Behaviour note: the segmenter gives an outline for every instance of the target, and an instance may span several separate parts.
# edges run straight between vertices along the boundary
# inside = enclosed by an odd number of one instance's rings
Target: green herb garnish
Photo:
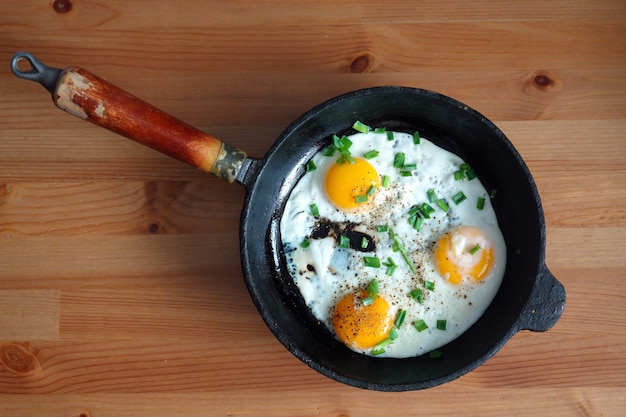
[[[368,286],[367,289],[368,297],[367,297],[362,300],[362,304],[365,306],[371,305],[375,300],[378,294],[379,290],[378,282],[376,280],[372,280]]]
[[[315,217],[319,216],[319,210],[318,206],[315,203],[310,205],[310,210],[311,214]]]
[[[416,288],[409,292],[409,296],[414,299],[418,301],[421,305],[423,302],[423,290],[418,288]]]
[[[413,322],[413,326],[419,331],[417,332],[421,332],[427,329],[428,329],[428,325],[426,324],[424,320],[420,319],[420,320]]]
[[[375,157],[379,155],[379,152],[376,150],[371,150],[362,155],[364,158],[369,159],[375,158]]]
[[[383,262],[382,265],[387,267],[386,270],[386,275],[392,275],[395,271],[397,267],[397,266],[391,257],[388,257],[386,262]]]
[[[388,225],[381,225],[377,226],[377,232],[387,232],[388,230]]]
[[[310,244],[310,242],[309,240],[305,238],[300,244],[300,248],[301,247],[304,249],[308,248]]]
[[[429,352],[429,358],[434,359],[438,359],[442,358],[443,354],[442,352],[436,350],[432,350],[434,351]]]
[[[420,135],[418,131],[415,131],[413,134],[413,140],[414,144],[420,144],[420,139],[421,141]]]
[[[400,328],[406,316],[406,310],[400,309],[398,312],[394,322],[394,324],[396,328]]]
[[[371,129],[369,126],[357,120],[353,125],[352,128],[359,132],[364,133],[368,133]]]
[[[387,188],[389,186],[390,182],[390,177],[387,175],[383,175],[382,180],[382,187]]]
[[[434,189],[430,189],[427,191],[427,195],[429,203],[434,203],[437,199],[436,193],[435,193]]]
[[[364,203],[368,201],[368,196],[366,195],[360,195],[355,197],[355,203]]]
[[[385,349],[384,348],[390,345],[393,341],[393,340],[390,336],[379,343],[375,346],[374,347],[371,352],[373,356],[379,355],[385,353]]]
[[[400,169],[404,166],[405,160],[405,154],[401,152],[396,154],[394,158],[393,166]]]
[[[316,170],[316,165],[313,160],[311,160],[307,162],[306,167],[306,172],[310,172]]]
[[[483,210],[484,208],[486,199],[482,197],[478,197],[477,199],[476,208],[479,210]]]
[[[479,244],[476,244],[474,247],[469,250],[469,253],[472,255],[476,254],[481,248]]]
[[[393,230],[393,229],[389,228],[389,234],[393,241],[392,250],[395,252],[399,252],[409,267],[412,273],[416,275],[416,270],[408,256],[406,250]]]
[[[427,290],[431,290],[431,291],[435,289],[435,283],[430,281],[426,281],[424,282],[424,286]]]
[[[381,264],[380,259],[376,257],[370,257],[366,256],[363,258],[365,266],[370,267],[376,268],[380,268]]]
[[[436,323],[436,327],[437,329],[445,331],[447,328],[447,320],[437,320]]]
[[[460,205],[459,204],[467,199],[466,195],[461,191],[460,191],[452,197],[452,199],[456,205]]]
[[[436,202],[436,203],[441,210],[447,213],[449,210],[449,206],[446,201],[442,199],[438,199]]]
[[[362,249],[366,249],[368,246],[369,242],[367,238],[366,237],[362,237],[361,241],[361,245],[360,245]]]
[[[393,131],[386,131],[387,140],[389,141],[393,141],[394,139],[394,135]]]
[[[339,241],[339,246],[346,249],[350,248],[350,240],[347,236],[341,235],[340,234]]]

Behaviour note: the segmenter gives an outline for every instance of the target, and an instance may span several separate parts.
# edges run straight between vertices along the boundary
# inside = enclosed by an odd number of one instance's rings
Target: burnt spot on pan
[[[373,252],[376,248],[374,239],[368,234],[364,232],[356,230],[357,224],[349,222],[334,222],[328,219],[319,218],[316,223],[311,234],[311,239],[321,239],[331,237],[335,239],[338,247],[348,247],[351,249],[362,252]]]

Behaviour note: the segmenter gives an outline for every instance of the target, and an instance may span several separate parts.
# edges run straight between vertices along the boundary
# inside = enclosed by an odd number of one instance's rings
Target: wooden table
[[[626,412],[626,34],[626,3],[622,0],[435,1],[265,0],[224,1],[27,0],[0,3],[0,394],[0,416],[293,416],[470,415],[619,416]],[[532,171],[542,197],[547,223],[547,265],[567,289],[567,307],[556,327],[545,333],[519,332],[485,365],[453,382],[430,390],[400,393],[371,392],[339,384],[313,371],[290,354],[267,330],[245,289],[239,260],[238,222],[245,191],[57,110],[42,87],[16,78],[9,71],[9,60],[17,50],[29,50],[51,66],[81,65],[182,119],[261,158],[286,125],[315,104],[344,92],[370,86],[395,84],[433,89],[467,103],[494,121],[517,147]]]

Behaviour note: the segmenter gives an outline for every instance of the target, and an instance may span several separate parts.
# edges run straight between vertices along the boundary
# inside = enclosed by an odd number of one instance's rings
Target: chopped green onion
[[[370,150],[363,155],[365,159],[370,159],[374,158],[379,155],[379,152],[376,150]]]
[[[325,156],[333,156],[336,150],[337,149],[333,146],[327,146],[322,149],[322,155]]]
[[[392,275],[395,271],[397,267],[397,263],[396,265],[392,258],[388,257],[386,262],[383,262],[382,265],[387,267],[386,271],[386,275]]]
[[[372,196],[376,190],[376,187],[377,186],[374,185],[370,186],[370,187],[366,193],[367,196]]]
[[[384,127],[379,127],[374,129],[374,133],[379,134],[385,133],[386,132],[386,128]]]
[[[437,199],[436,193],[435,193],[434,189],[430,189],[427,191],[427,195],[429,203],[434,203]]]
[[[436,323],[436,328],[440,330],[444,330],[444,332],[447,328],[447,320],[437,320]]]
[[[340,138],[339,139],[339,144],[338,148],[340,149],[347,150],[351,147],[352,143],[352,141],[345,135]]]
[[[368,286],[367,288],[368,296],[362,300],[362,304],[365,306],[371,305],[375,300],[378,294],[379,288],[378,283],[376,280],[372,280]]]
[[[443,355],[443,353],[439,351],[435,350],[434,350],[430,352],[429,353],[429,358],[434,359],[440,359]]]
[[[470,181],[476,178],[477,177],[475,172],[473,168],[467,163],[462,163],[459,168],[460,169],[455,172],[454,173],[454,179],[458,181],[466,179]]]
[[[346,249],[350,248],[350,240],[347,236],[341,235],[340,234],[339,242],[339,246]]]
[[[398,331],[396,327],[394,325],[391,330],[389,334],[389,338],[392,340],[394,340],[398,338]]]
[[[481,248],[479,244],[476,244],[474,247],[469,250],[469,253],[472,255],[476,254]]]
[[[369,242],[367,238],[366,237],[362,237],[361,244],[361,248],[364,249],[368,247]]]
[[[355,203],[364,203],[368,201],[368,196],[366,195],[360,195],[355,197]]]
[[[306,167],[306,172],[310,172],[316,170],[316,165],[313,160],[311,160],[307,162]]]
[[[421,228],[424,222],[424,218],[419,215],[418,213],[413,213],[415,214],[410,215],[408,221],[411,226],[416,230],[419,231]]]
[[[424,283],[424,287],[429,290],[431,290],[431,291],[435,289],[435,283],[431,281],[425,281]]]
[[[310,241],[308,239],[304,239],[300,244],[300,246],[304,249],[308,248],[310,244]]]
[[[312,215],[316,217],[319,216],[319,209],[317,205],[315,204],[311,204],[310,207],[310,211]]]
[[[369,284],[367,288],[367,289],[369,296],[375,296],[377,295],[379,291],[379,287],[378,282],[377,280],[372,280]]]
[[[415,163],[410,163],[412,164],[407,164],[403,165],[402,169],[405,170],[413,170],[417,169],[417,164]]]
[[[412,171],[408,171],[404,170],[402,171],[400,171],[400,175],[404,177],[408,177],[413,176],[413,175]]]
[[[420,320],[413,322],[413,326],[419,331],[417,332],[421,332],[427,329],[428,329],[428,325],[423,321],[425,320],[420,319]]]
[[[392,249],[395,253],[399,251],[413,274],[416,274],[416,270],[408,256],[404,247],[393,230],[393,229],[389,228],[389,234],[393,241]]]
[[[435,209],[427,203],[423,203],[423,204],[419,206],[419,210],[423,217],[427,219],[431,217],[429,216],[435,212]]]
[[[460,191],[452,197],[452,199],[456,205],[460,205],[459,204],[467,199],[466,195],[461,191]]]
[[[389,186],[390,182],[390,177],[387,175],[383,175],[382,180],[382,187],[387,188]]]
[[[368,133],[371,129],[370,127],[357,120],[353,125],[352,128],[362,133]]]
[[[393,341],[394,340],[389,337],[379,343],[375,346],[374,347],[371,352],[373,356],[379,355],[386,352],[384,348],[390,345]]]
[[[338,164],[342,164],[348,162],[353,165],[355,162],[353,158],[349,149],[352,145],[352,141],[346,136],[338,137],[337,135],[333,135],[332,140],[332,145],[329,146],[323,149],[322,154],[326,156],[330,156],[334,155],[335,151],[339,151],[340,155],[341,155],[337,161]]]
[[[380,259],[376,257],[370,257],[366,256],[363,258],[365,266],[369,267],[378,268],[381,266]]]
[[[481,197],[478,197],[477,200],[476,208],[479,210],[483,210],[485,205],[485,198]]]
[[[393,166],[396,168],[401,168],[404,166],[405,158],[405,154],[401,152],[396,154],[394,158]]]
[[[418,301],[421,305],[423,302],[423,290],[418,288],[415,289],[409,292],[409,296],[414,299]]]
[[[413,134],[413,140],[414,144],[420,144],[420,135],[418,131],[415,131]]]
[[[393,141],[394,139],[394,135],[393,131],[388,131],[386,132],[387,140],[389,141]]]
[[[492,189],[489,193],[489,197],[493,199],[495,197],[497,190],[498,189]]]
[[[436,203],[441,210],[447,213],[449,209],[449,206],[446,201],[442,199],[438,199],[436,202]]]
[[[381,225],[377,226],[377,232],[387,232],[388,230],[388,225]]]
[[[341,165],[342,164],[346,162],[347,162],[354,165],[355,161],[352,157],[349,151],[341,151],[341,156],[338,160],[337,163]]]
[[[406,316],[406,310],[400,309],[398,312],[394,322],[394,324],[396,328],[400,328]]]

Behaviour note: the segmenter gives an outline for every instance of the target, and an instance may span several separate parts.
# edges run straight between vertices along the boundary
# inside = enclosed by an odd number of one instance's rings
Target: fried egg
[[[359,125],[362,131],[346,137],[334,137],[331,145],[317,152],[307,164],[307,171],[293,189],[287,201],[280,224],[281,237],[287,268],[313,316],[325,325],[334,336],[352,350],[368,355],[399,358],[417,356],[434,350],[452,341],[469,328],[484,312],[496,294],[505,271],[506,249],[489,194],[469,165],[459,157],[415,133],[392,132],[380,128],[375,130]]]

